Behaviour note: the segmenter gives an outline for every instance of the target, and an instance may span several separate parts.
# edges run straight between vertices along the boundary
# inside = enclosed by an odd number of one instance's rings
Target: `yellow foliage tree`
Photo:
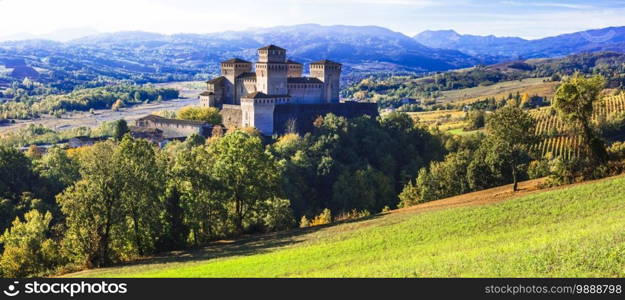
[[[176,115],[179,119],[189,120],[193,120],[206,122],[215,125],[222,123],[222,118],[220,114],[218,109],[213,107],[186,107],[179,110]]]

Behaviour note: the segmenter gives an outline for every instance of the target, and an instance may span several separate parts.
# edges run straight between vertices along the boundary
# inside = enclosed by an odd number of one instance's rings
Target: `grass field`
[[[361,221],[255,238],[229,244],[212,246],[200,251],[144,260],[138,264],[69,274],[74,277],[446,277],[450,276],[467,277],[537,277],[587,277],[591,276],[624,277],[625,272],[625,177],[621,176],[584,184],[546,191],[532,191],[527,182],[522,184],[521,197],[516,197],[507,186],[431,202]]]

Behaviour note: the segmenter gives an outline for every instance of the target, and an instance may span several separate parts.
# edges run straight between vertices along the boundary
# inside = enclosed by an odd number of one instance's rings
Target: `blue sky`
[[[343,24],[348,25],[378,25],[410,35],[429,29],[453,29],[461,33],[485,35],[492,34],[499,36],[518,36],[526,38],[536,38],[594,28],[625,25],[625,1],[560,1],[556,0],[540,1],[506,0],[498,1],[450,0],[445,1],[423,0],[222,0],[215,1],[195,0],[0,0],[0,37],[22,33],[41,34],[68,28],[78,28],[109,32],[127,30],[139,30],[172,34],[183,32],[203,33],[259,27],[313,23],[325,25]]]

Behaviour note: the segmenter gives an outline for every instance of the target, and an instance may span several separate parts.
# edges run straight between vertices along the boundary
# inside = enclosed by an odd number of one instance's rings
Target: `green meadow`
[[[194,252],[149,259],[123,266],[85,271],[69,275],[76,277],[625,277],[625,177],[621,176],[584,184],[536,193],[488,205],[462,207],[423,212],[413,209],[403,210],[342,224],[297,230],[272,236],[253,237],[236,242],[213,246]]]

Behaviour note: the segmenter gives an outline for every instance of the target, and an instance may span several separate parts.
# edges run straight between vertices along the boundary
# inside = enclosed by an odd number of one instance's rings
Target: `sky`
[[[136,30],[169,34],[178,33],[204,33],[253,28],[312,23],[327,25],[377,25],[412,36],[424,30],[453,29],[462,34],[517,36],[531,39],[584,30],[612,26],[625,26],[625,1],[601,0],[590,1],[526,0],[479,1],[471,0],[249,0],[18,0],[0,0],[0,37],[14,36],[41,35],[60,30],[73,29],[74,34]]]

